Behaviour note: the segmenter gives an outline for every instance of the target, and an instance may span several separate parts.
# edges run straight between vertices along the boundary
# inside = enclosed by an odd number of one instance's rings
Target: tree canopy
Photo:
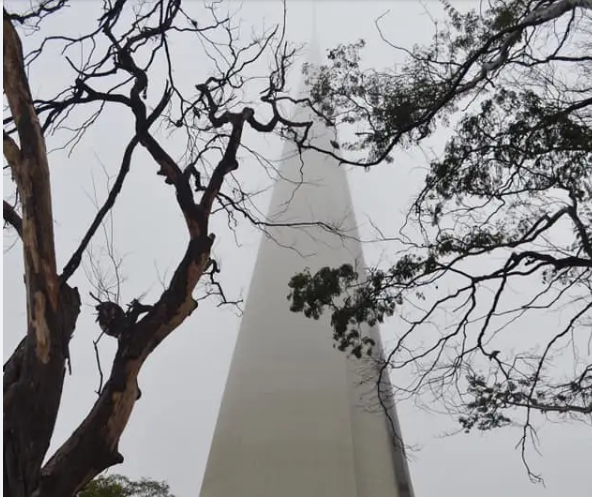
[[[358,275],[351,266],[302,272],[291,280],[291,310],[316,318],[328,311],[340,349],[359,355],[371,349],[372,343],[361,341],[360,324],[380,322],[396,313],[400,320],[395,343],[384,362],[382,371],[409,370],[410,384],[397,383],[400,373],[393,376],[400,392],[434,396],[456,414],[463,430],[488,430],[518,423],[523,427],[522,450],[533,433],[537,414],[560,419],[588,419],[592,411],[591,315],[592,303],[592,45],[592,3],[588,0],[567,1],[497,0],[462,13],[443,1],[447,22],[436,26],[431,45],[400,48],[382,36],[394,51],[404,54],[406,62],[393,68],[364,68],[364,41],[341,45],[329,52],[327,64],[306,67],[312,102],[322,121],[347,137],[340,147],[322,151],[349,165],[369,167],[392,160],[398,148],[420,146],[445,127],[452,131],[443,150],[434,156],[393,247],[393,261]]]
[[[77,495],[77,497],[175,497],[170,492],[168,484],[164,482],[160,482],[144,478],[137,480],[132,480],[124,475],[112,474],[113,475],[100,476],[89,482]]]

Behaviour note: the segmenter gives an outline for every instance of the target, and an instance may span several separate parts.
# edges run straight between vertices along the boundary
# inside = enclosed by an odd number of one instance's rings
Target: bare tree
[[[351,165],[369,167],[393,159],[391,153],[401,146],[419,146],[439,128],[457,120],[454,133],[442,152],[432,160],[422,188],[415,197],[399,236],[391,239],[395,255],[390,267],[373,267],[367,274],[357,275],[349,266],[299,274],[291,282],[292,309],[314,318],[324,311],[330,312],[339,347],[359,355],[372,346],[372,342],[360,343],[358,330],[360,323],[375,323],[396,312],[403,324],[382,370],[410,370],[411,384],[398,384],[399,393],[407,395],[430,394],[456,414],[463,429],[487,430],[514,424],[522,426],[523,458],[527,440],[534,440],[533,422],[538,414],[562,420],[589,420],[592,412],[591,315],[592,237],[592,62],[590,41],[592,4],[589,0],[559,1],[514,0],[493,2],[462,14],[443,1],[448,20],[443,28],[438,24],[432,45],[409,48],[396,46],[383,36],[392,49],[405,55],[406,63],[394,69],[363,70],[363,41],[329,50],[327,65],[306,68],[311,88],[311,102],[324,122],[355,138],[338,147],[320,151],[296,129],[295,140]],[[546,317],[554,312],[557,328]],[[384,19],[377,20],[382,35]]]
[[[199,9],[197,2],[184,6],[181,0],[158,0],[143,2],[117,0],[85,5],[89,16],[95,15],[90,6],[100,9],[95,27],[84,35],[44,34],[48,20],[63,15],[70,3],[65,0],[43,0],[26,13],[4,12],[4,92],[10,115],[4,119],[4,156],[15,186],[17,203],[4,202],[4,222],[19,234],[23,247],[27,309],[27,327],[25,336],[4,366],[4,492],[11,496],[73,496],[101,471],[124,460],[117,446],[139,395],[137,376],[154,349],[196,310],[197,302],[193,292],[200,281],[208,281],[214,289],[219,268],[210,253],[215,234],[210,232],[210,219],[215,212],[226,212],[231,219],[237,213],[264,229],[266,223],[249,208],[250,196],[236,181],[226,192],[223,186],[239,166],[244,131],[247,126],[260,133],[286,133],[288,129],[307,128],[311,123],[294,123],[282,117],[280,106],[285,88],[285,78],[296,51],[284,40],[283,26],[277,26],[245,43],[239,42],[236,25],[218,2],[192,13],[187,9]],[[117,339],[117,350],[95,404],[81,424],[50,458],[47,454],[60,405],[71,339],[81,310],[81,295],[69,283],[123,188],[134,155],[141,147],[150,155],[157,172],[169,186],[187,227],[186,249],[159,298],[153,302],[130,301],[127,311],[107,291],[97,297],[98,322],[105,333]],[[72,149],[111,108],[119,108],[134,120],[117,175],[90,225],[61,271],[57,269],[52,204],[51,170],[46,143],[53,135],[68,136],[66,146]],[[28,75],[37,62],[57,48],[68,63],[72,74],[71,83],[52,96],[32,96]],[[209,77],[189,91],[175,80],[175,45],[170,40],[182,38],[195,47],[193,64],[208,60],[214,68]],[[184,133],[188,144],[186,152],[176,161],[157,137],[157,125]],[[248,84],[259,85],[260,98],[250,106],[244,103]],[[250,73],[259,60],[269,62],[262,77]],[[21,33],[35,31],[36,36],[23,40]]]

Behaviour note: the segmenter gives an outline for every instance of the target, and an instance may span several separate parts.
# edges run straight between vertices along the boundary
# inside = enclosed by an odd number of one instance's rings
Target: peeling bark
[[[40,362],[34,334],[26,336],[5,366],[4,379],[4,489],[7,495],[29,497],[36,486],[41,463],[48,449],[60,402],[65,371],[65,352],[69,338],[73,331],[80,308],[80,300],[77,290],[64,286],[60,294],[60,307],[57,313],[48,313],[47,319],[39,319],[50,324],[52,340],[47,344],[47,363]]]

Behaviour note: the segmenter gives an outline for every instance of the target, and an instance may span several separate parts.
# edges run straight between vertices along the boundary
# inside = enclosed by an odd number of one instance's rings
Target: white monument
[[[323,267],[351,263],[361,270],[363,262],[345,170],[333,160],[312,151],[306,151],[300,156],[293,145],[287,144],[278,180],[273,192],[269,220],[275,223],[324,222],[338,227],[350,235],[345,239],[320,228],[273,227],[261,243],[211,447],[200,497],[414,497],[394,407],[389,397],[382,400],[389,405],[387,416],[376,395],[377,369],[371,361],[361,362],[333,348],[332,330],[328,317],[316,321],[290,311],[287,297],[290,277],[308,267],[313,271]],[[317,141],[334,139],[322,125],[314,128]],[[386,378],[380,390],[391,392],[390,384]],[[369,330],[380,345],[377,330]]]

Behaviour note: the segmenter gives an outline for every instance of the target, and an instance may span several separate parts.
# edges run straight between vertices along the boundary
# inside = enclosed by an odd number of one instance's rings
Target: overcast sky
[[[198,494],[240,319],[232,308],[218,308],[214,301],[205,303],[149,358],[140,377],[143,396],[136,406],[120,447],[126,463],[111,470],[133,477],[143,476],[168,481],[177,497],[192,497]],[[425,412],[409,402],[398,406],[405,442],[420,449],[411,454],[410,470],[417,497],[438,496],[479,496],[519,495],[524,497],[589,496],[592,488],[590,457],[592,453],[592,431],[589,426],[545,423],[541,428],[540,456],[532,455],[533,467],[545,477],[546,487],[530,484],[516,448],[520,432],[510,429],[494,433],[444,436],[458,426],[444,415]],[[170,189],[155,173],[156,169],[144,155],[138,154],[115,212],[113,231],[117,250],[125,258],[123,296],[124,303],[146,292],[154,297],[162,287],[158,280],[169,275],[184,248],[185,236],[182,220]],[[307,44],[314,37],[322,49],[361,38],[369,40],[365,63],[379,67],[400,62],[400,57],[379,40],[374,20],[390,9],[382,24],[390,39],[403,46],[429,42],[433,31],[433,20],[442,15],[440,5],[436,1],[317,2],[315,9],[304,0],[291,0],[288,4],[288,40]],[[99,198],[105,196],[106,184],[103,168],[115,175],[124,147],[133,132],[128,120],[112,115],[95,128],[72,157],[58,151],[51,156],[54,212],[60,268],[71,252],[96,211],[91,200],[94,178]],[[369,230],[368,218],[384,229],[395,230],[426,167],[425,151],[398,152],[395,164],[378,168],[369,173],[351,171],[349,178],[361,231]],[[53,447],[62,442],[85,416],[95,400],[98,377],[92,342],[98,335],[90,299],[83,293],[83,314],[71,345],[74,376],[68,377]],[[213,230],[218,234],[214,252],[222,262],[222,280],[229,298],[246,296],[260,233],[245,225],[237,231],[238,244],[221,219]],[[24,332],[25,316],[21,253],[18,244],[4,255],[4,356],[5,360]],[[282,12],[280,0],[246,1],[237,15],[243,18],[243,33],[279,22]],[[64,85],[64,78],[52,65],[63,61],[57,53],[53,62],[47,59],[31,81],[34,91],[43,92],[49,87]],[[78,2],[53,27],[89,26],[95,17],[84,16],[89,1]],[[199,61],[191,57],[193,47],[187,46],[186,64],[179,68],[179,78],[192,85],[203,79]],[[252,163],[241,166],[241,173],[262,189],[270,184],[267,174]],[[250,146],[266,150],[268,158],[280,151],[278,142],[249,133]],[[385,257],[384,248],[370,245],[364,250],[369,265]],[[103,339],[101,345],[105,362],[113,351],[113,346]],[[72,281],[88,291],[83,271]],[[394,320],[383,327],[385,337],[395,332]],[[266,192],[257,200],[263,209],[269,199]],[[467,0],[457,5],[463,9],[473,4]],[[5,249],[15,240],[5,236]],[[199,10],[199,1],[190,7]]]

